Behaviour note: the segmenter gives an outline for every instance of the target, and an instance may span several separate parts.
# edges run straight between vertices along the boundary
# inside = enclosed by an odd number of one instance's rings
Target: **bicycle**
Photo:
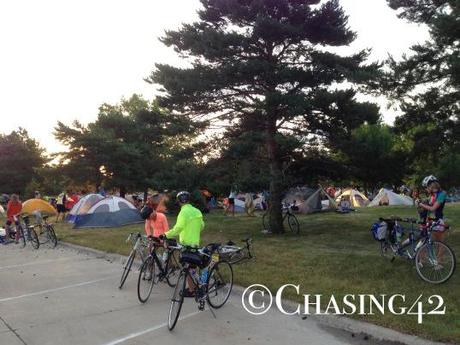
[[[123,289],[122,288],[131,270],[134,261],[136,256],[140,257],[142,262],[144,262],[145,255],[145,251],[147,247],[146,236],[144,236],[139,233],[130,233],[126,239],[126,243],[131,242],[133,247],[123,268],[122,276],[120,280],[119,289]]]
[[[282,218],[283,224],[286,219],[287,219],[287,221],[289,228],[293,233],[298,234],[299,234],[300,229],[300,225],[298,220],[294,213],[292,212],[295,205],[290,204],[286,203],[282,203],[282,211],[283,215]],[[269,222],[268,217],[268,212],[269,211],[265,212],[262,218],[262,221],[264,229],[270,230]]]
[[[247,238],[240,241],[246,244],[244,247],[240,247],[231,241],[224,245],[219,248],[219,253],[222,259],[227,261],[232,265],[240,263],[244,261],[248,261],[255,258],[252,247],[252,238]]]
[[[165,280],[170,287],[175,287],[177,276],[180,270],[179,255],[182,246],[174,240],[165,240],[164,246],[159,239],[151,237],[153,238],[149,238],[149,255],[143,263],[140,269],[137,288],[138,298],[141,303],[146,303],[151,294],[154,284]],[[157,274],[155,267],[160,271]],[[165,249],[163,253],[161,252],[161,248]],[[159,255],[164,258],[160,260]],[[166,253],[166,259],[162,260],[165,258],[164,253]]]
[[[15,216],[14,219],[15,227],[14,231],[9,230],[11,237],[17,239],[21,243],[21,247],[24,248],[29,241],[34,249],[39,249],[40,243],[37,234],[34,229],[30,224],[29,216],[22,216],[22,222],[19,216]]]
[[[41,245],[45,244],[49,244],[51,248],[55,248],[57,245],[58,240],[52,223],[48,223],[48,219],[50,217],[46,215],[42,217],[44,223],[42,224],[38,224],[34,225],[34,229],[36,226],[40,227],[39,240]]]
[[[384,240],[380,241],[380,252],[383,257],[391,257],[391,262],[398,256],[403,257],[415,262],[415,266],[417,273],[421,279],[429,283],[436,284],[440,284],[445,282],[450,279],[454,272],[456,267],[456,258],[452,249],[447,244],[432,239],[432,233],[438,231],[437,228],[440,223],[431,219],[426,223],[419,223],[416,219],[412,218],[400,219],[402,218],[384,219],[380,219],[393,227],[387,234]],[[397,222],[406,222],[411,224],[409,234],[409,238],[402,244],[398,243],[396,231],[404,231]],[[414,224],[421,224],[420,229],[416,230]]]
[[[187,283],[193,286],[194,296],[195,302],[199,304],[198,308],[200,311],[204,309],[206,302],[214,316],[212,309],[219,309],[226,303],[231,293],[233,285],[233,272],[232,265],[227,261],[221,260],[219,252],[220,244],[210,244],[202,249],[186,248],[181,255],[181,262],[183,266],[179,276],[172,296],[170,308],[168,316],[168,328],[171,332],[177,323],[186,293]],[[201,275],[198,274],[197,268],[201,268]]]

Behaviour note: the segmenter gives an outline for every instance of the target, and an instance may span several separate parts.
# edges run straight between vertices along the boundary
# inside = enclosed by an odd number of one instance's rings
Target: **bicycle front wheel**
[[[38,249],[40,245],[39,239],[37,234],[35,230],[32,228],[30,228],[29,231],[30,239],[32,246],[34,249]]]
[[[120,289],[122,288],[126,280],[128,275],[131,270],[132,265],[135,257],[135,252],[136,251],[132,250],[124,267],[121,278],[119,288]]]
[[[167,283],[170,287],[175,287],[177,282],[178,277],[180,273],[181,269],[180,260],[179,262],[180,256],[180,251],[178,250],[174,250],[169,252],[167,262],[167,268],[166,266],[167,273],[166,277]]]
[[[173,330],[176,324],[180,314],[181,309],[183,304],[186,287],[186,280],[187,274],[185,270],[182,270],[177,281],[171,301],[170,308],[168,316],[168,328],[171,332]]]
[[[216,309],[222,307],[227,301],[231,293],[233,285],[233,271],[232,267],[228,262],[224,261],[220,261],[212,267],[208,277],[207,286],[207,299],[210,306]]]
[[[287,220],[288,220],[288,224],[291,231],[297,234],[299,234],[300,228],[300,226],[296,216],[291,214],[289,214]]]
[[[434,284],[440,284],[446,282],[453,274],[456,267],[456,261],[455,254],[447,244],[439,241],[434,241],[431,243],[425,243],[417,252],[415,259],[416,270],[419,276],[426,282]]]
[[[155,262],[153,257],[148,257],[142,265],[139,273],[137,289],[138,294],[138,298],[141,303],[145,303],[149,298],[153,289],[155,281]]]

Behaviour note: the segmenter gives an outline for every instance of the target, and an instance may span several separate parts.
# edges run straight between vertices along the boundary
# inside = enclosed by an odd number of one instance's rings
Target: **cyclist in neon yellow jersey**
[[[204,228],[203,216],[200,210],[194,207],[190,203],[190,193],[184,191],[177,193],[177,199],[181,207],[175,226],[164,234],[166,238],[170,238],[179,237],[179,243],[186,246],[199,247],[200,243],[200,236],[201,232]]]
[[[175,226],[163,235],[168,239],[179,236],[179,243],[185,246],[195,247],[199,247],[200,243],[200,236],[201,232],[204,228],[204,223],[201,211],[194,207],[190,203],[190,193],[183,191],[177,194],[177,199],[181,207]],[[188,288],[185,293],[185,297],[193,297],[195,294],[195,286],[191,278],[187,276],[187,282]]]

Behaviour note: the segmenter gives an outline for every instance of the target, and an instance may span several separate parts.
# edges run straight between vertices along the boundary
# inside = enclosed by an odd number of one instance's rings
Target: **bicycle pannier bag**
[[[387,235],[388,227],[387,223],[382,221],[383,222],[378,222],[373,224],[371,228],[372,236],[373,234],[374,239],[378,241],[384,241]]]

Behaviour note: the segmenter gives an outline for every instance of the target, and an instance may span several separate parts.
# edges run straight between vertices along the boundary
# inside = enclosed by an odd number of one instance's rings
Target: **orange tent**
[[[53,206],[44,200],[40,199],[29,199],[23,203],[21,213],[24,214],[31,214],[35,211],[39,211],[46,214],[52,215],[56,214],[56,211]]]

